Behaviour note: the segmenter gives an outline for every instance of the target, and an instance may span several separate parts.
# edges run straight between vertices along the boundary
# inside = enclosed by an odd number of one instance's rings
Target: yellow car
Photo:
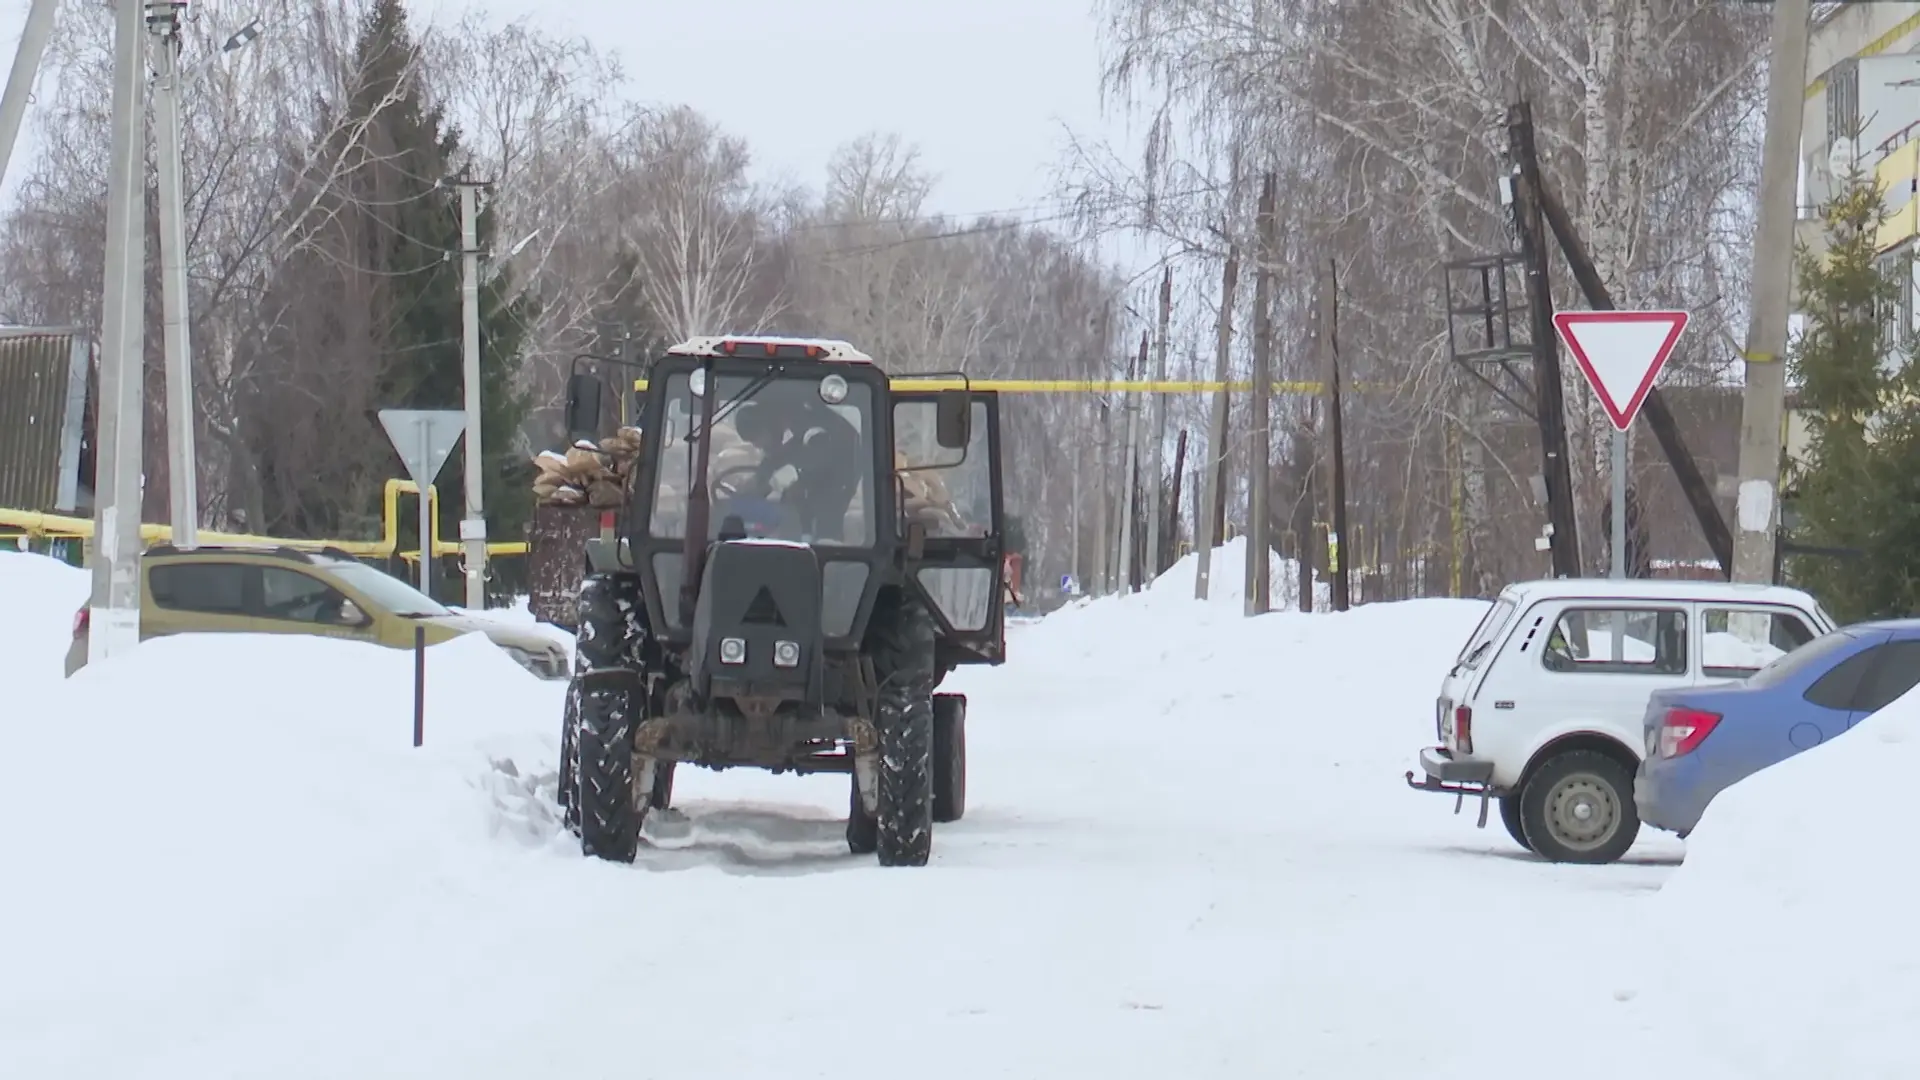
[[[147,550],[141,561],[141,639],[179,633],[287,633],[341,638],[401,649],[413,648],[415,627],[424,625],[429,646],[469,632],[483,633],[529,671],[544,678],[563,679],[571,674],[564,647],[536,630],[457,614],[404,582],[341,552],[310,553],[288,548],[203,547],[186,550],[163,546]],[[69,677],[87,663],[89,628],[88,609],[82,608],[75,616],[72,641],[64,667]]]

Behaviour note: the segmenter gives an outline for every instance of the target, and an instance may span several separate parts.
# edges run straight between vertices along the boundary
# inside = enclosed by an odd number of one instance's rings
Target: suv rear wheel
[[[1527,781],[1520,795],[1519,817],[1528,848],[1552,862],[1595,864],[1616,862],[1632,847],[1640,827],[1633,796],[1633,773],[1614,758],[1592,750],[1575,750],[1561,753],[1541,764]]]

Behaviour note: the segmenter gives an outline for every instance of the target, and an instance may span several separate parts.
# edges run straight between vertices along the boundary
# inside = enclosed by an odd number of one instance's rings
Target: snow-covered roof
[[[772,357],[781,351],[805,353],[806,358],[873,365],[873,358],[843,340],[768,336],[742,336],[723,335],[693,337],[668,349],[667,354],[702,357],[752,356],[757,349]]]

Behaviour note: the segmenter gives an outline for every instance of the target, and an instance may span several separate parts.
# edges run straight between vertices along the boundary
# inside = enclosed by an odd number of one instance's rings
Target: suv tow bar
[[[1492,794],[1491,785],[1446,782],[1429,775],[1423,780],[1416,781],[1414,772],[1408,769],[1405,773],[1405,782],[1413,790],[1431,793],[1452,794],[1456,796],[1454,814],[1462,813],[1465,799],[1470,796],[1477,796],[1479,803],[1477,827],[1486,828],[1489,818],[1489,805]]]

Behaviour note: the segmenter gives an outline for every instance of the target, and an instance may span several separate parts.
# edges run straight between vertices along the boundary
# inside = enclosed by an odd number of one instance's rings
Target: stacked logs
[[[641,449],[641,431],[632,427],[622,427],[613,435],[599,441],[579,440],[564,453],[544,451],[532,460],[538,470],[533,489],[537,505],[573,507],[587,506],[599,509],[616,509],[622,505],[627,482]]]

